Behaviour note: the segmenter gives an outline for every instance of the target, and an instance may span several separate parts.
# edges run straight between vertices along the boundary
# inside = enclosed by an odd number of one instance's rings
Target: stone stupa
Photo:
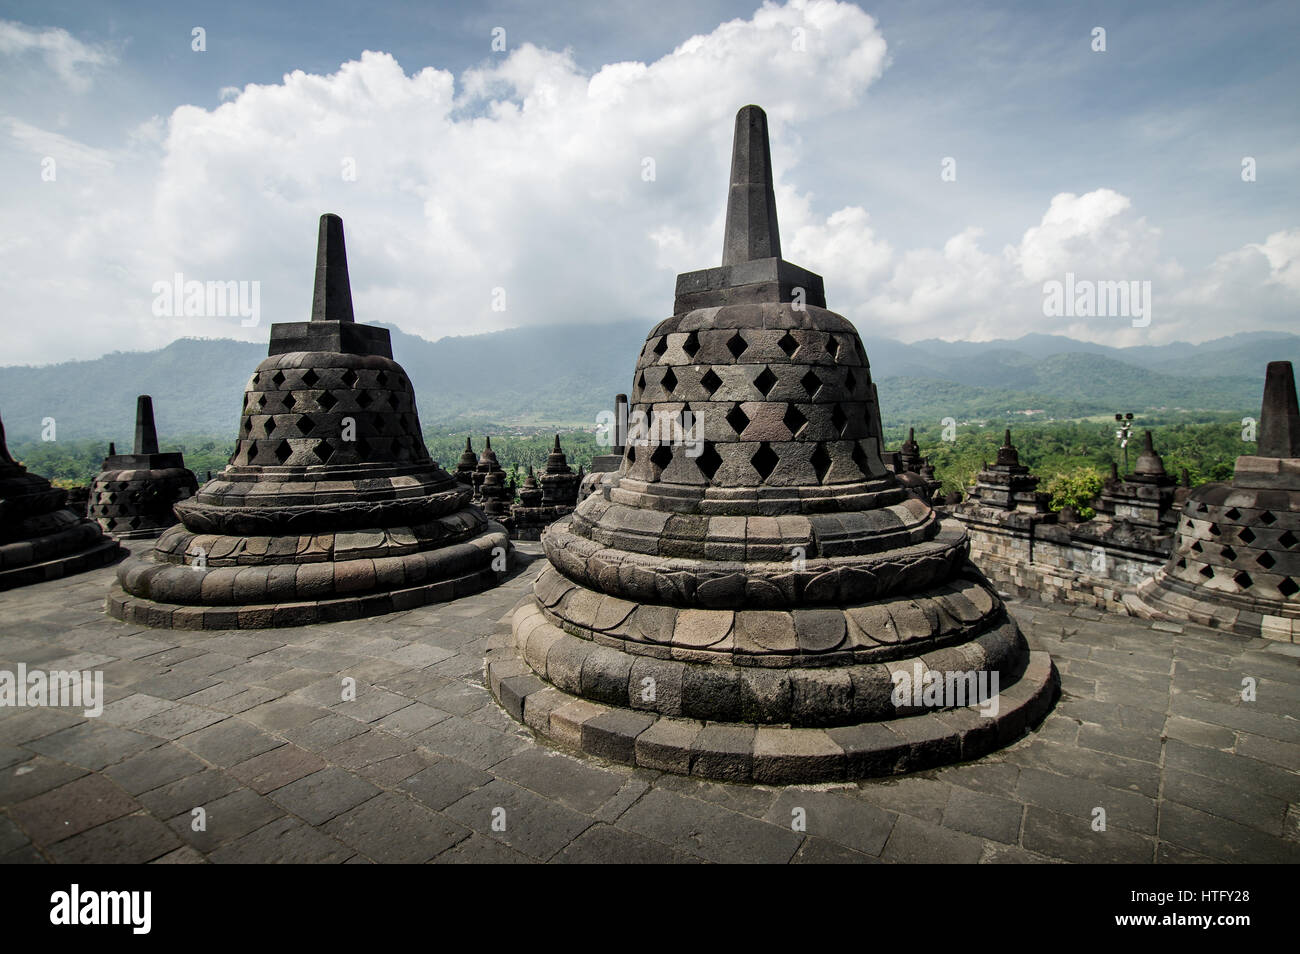
[[[178,522],[173,510],[174,504],[193,496],[198,487],[195,475],[185,467],[181,452],[160,453],[151,396],[141,394],[138,398],[133,454],[117,455],[113,445],[90,489],[88,515],[112,536],[121,540],[154,538]]]
[[[423,441],[411,381],[392,357],[389,331],[354,320],[341,218],[329,213],[321,217],[311,321],[273,324],[269,352],[247,384],[238,441],[228,466],[190,499],[175,505],[181,523],[163,533],[151,554],[123,565],[107,605],[112,616],[152,626],[199,629],[228,629],[307,624],[381,614],[463,596],[495,585],[510,565],[511,551],[505,531],[470,503],[471,491],[432,462]]]
[[[0,420],[0,590],[56,579],[107,565],[119,557],[122,547],[105,535],[99,525],[66,507],[68,491],[52,486],[48,480],[30,473],[12,457],[7,447],[3,424]]]
[[[1292,365],[1287,360],[1268,363],[1255,453],[1237,457],[1232,482],[1203,484],[1190,492],[1182,508],[1170,560],[1125,603],[1138,615],[1190,621],[1244,635],[1300,641],[1300,417]]]
[[[649,421],[647,432],[630,434],[618,474],[542,534],[548,565],[512,619],[512,633],[489,644],[489,686],[508,712],[555,742],[637,766],[739,781],[823,781],[895,773],[976,757],[1019,736],[1050,708],[1057,683],[1049,656],[1031,651],[990,585],[968,560],[965,531],[905,490],[882,462],[879,414],[867,359],[853,324],[826,309],[821,277],[781,259],[765,113],[748,105],[737,116],[722,266],[679,275],[673,316],[653,328],[637,361],[631,419]],[[992,683],[996,673],[1001,692],[987,709],[953,703],[957,679]],[[920,689],[951,674],[946,702]]]

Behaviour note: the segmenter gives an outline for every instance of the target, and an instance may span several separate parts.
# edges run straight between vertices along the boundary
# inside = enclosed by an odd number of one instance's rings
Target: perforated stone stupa
[[[826,308],[821,277],[781,259],[765,113],[748,105],[737,115],[723,265],[678,276],[674,315],[653,328],[637,362],[631,399],[634,422],[644,413],[648,429],[632,428],[618,474],[542,534],[549,565],[513,617],[512,635],[489,648],[489,686],[511,714],[553,740],[614,760],[663,770],[735,780],[794,782],[890,774],[978,756],[1017,737],[1050,707],[1057,681],[1048,656],[1031,651],[991,587],[968,560],[965,531],[905,490],[882,463],[879,412],[868,363],[854,325]],[[1002,690],[986,716],[972,704],[977,681]],[[937,677],[943,699],[921,693]],[[958,682],[972,690],[957,700]],[[913,682],[916,694],[894,690]]]
[[[1189,493],[1177,527],[1172,556],[1162,570],[1140,588],[1129,608],[1140,615],[1184,619],[1241,634],[1300,642],[1300,417],[1291,362],[1268,363],[1256,453],[1238,457],[1232,482],[1204,484]]]
[[[116,455],[112,446],[90,488],[88,514],[116,539],[140,539],[156,537],[178,522],[173,510],[173,504],[192,497],[198,488],[196,477],[184,464],[183,456],[180,452],[160,453],[151,396],[138,396],[133,454]]]
[[[238,442],[228,466],[193,497],[175,506],[181,523],[164,532],[149,555],[122,565],[107,607],[116,618],[162,627],[222,629],[293,625],[374,615],[450,599],[495,585],[508,566],[511,551],[505,531],[470,503],[471,492],[432,461],[423,442],[411,382],[392,357],[389,330],[354,321],[341,218],[329,213],[321,217],[311,321],[273,324],[268,357],[257,368],[246,389]]]
[[[106,536],[98,524],[67,508],[68,491],[53,486],[44,478],[30,473],[12,457],[7,447],[3,424],[0,420],[0,590],[51,580],[107,565],[121,555],[120,544]]]

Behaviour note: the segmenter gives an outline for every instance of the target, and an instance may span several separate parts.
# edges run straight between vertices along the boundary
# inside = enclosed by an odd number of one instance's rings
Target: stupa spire
[[[722,264],[726,266],[762,259],[782,257],[772,175],[767,118],[765,112],[757,105],[746,105],[736,116]]]
[[[137,406],[133,454],[138,455],[151,455],[159,453],[159,448],[151,396],[147,395],[139,395],[137,399]]]
[[[355,322],[354,316],[344,238],[342,219],[337,214],[327,213],[320,216],[314,290],[311,321],[332,321]]]
[[[1300,458],[1300,408],[1297,403],[1297,396],[1293,368],[1290,361],[1275,361],[1267,365],[1264,395],[1258,437],[1257,456],[1280,458]]]

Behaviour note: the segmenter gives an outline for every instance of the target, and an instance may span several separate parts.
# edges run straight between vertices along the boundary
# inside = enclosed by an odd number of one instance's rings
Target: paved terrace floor
[[[0,709],[0,861],[9,862],[1037,862],[1300,862],[1300,646],[1147,623],[1062,605],[1012,604],[1032,646],[1050,651],[1062,672],[1062,700],[1037,730],[991,758],[905,777],[798,788],[728,785],[606,764],[541,745],[496,705],[483,685],[483,647],[541,569],[538,560],[494,591],[446,604],[363,621],[280,630],[204,633],[151,630],[110,620],[101,611],[112,568],[0,594],[0,668],[102,669],[107,703],[99,719],[68,709]],[[357,679],[356,701],[339,701],[342,676]],[[1256,679],[1257,701],[1241,701],[1242,679]],[[206,809],[206,831],[191,830],[194,808]],[[791,830],[796,807],[806,812],[806,831]],[[505,808],[505,831],[492,830],[496,808]],[[1105,809],[1106,831],[1091,827],[1098,807]]]

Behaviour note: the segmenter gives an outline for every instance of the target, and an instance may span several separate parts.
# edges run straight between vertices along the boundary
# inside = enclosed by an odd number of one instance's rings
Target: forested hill
[[[863,339],[880,392],[885,424],[920,423],[951,416],[959,420],[985,419],[1068,418],[1130,410],[1181,409],[1258,415],[1266,362],[1283,358],[1300,362],[1300,335],[1249,332],[1198,345],[1178,344],[1117,349],[1044,334],[984,343],[927,341],[907,344],[885,339]],[[392,329],[394,355],[414,381],[423,424],[590,426],[616,393],[630,391],[633,369],[649,322],[526,328],[430,341]],[[152,393],[161,434],[234,434],[246,381],[267,352],[264,344],[218,339],[182,339],[154,352],[117,352],[95,360],[34,367],[0,367],[0,415],[12,440],[37,438],[44,418],[55,418],[60,439],[131,440],[136,394]]]

